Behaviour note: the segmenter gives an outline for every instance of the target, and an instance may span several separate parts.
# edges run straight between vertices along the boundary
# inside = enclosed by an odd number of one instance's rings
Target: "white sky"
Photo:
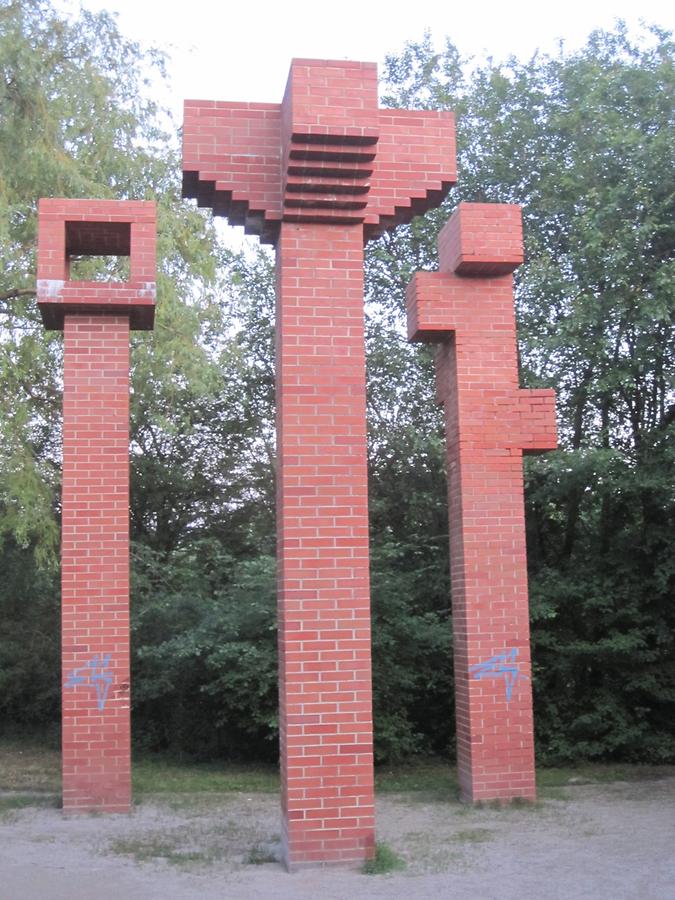
[[[554,52],[561,38],[567,48],[579,47],[594,28],[611,28],[616,18],[624,18],[631,27],[641,20],[675,30],[675,2],[664,0],[553,0],[469,0],[452,3],[427,0],[406,0],[402,2],[375,0],[255,0],[237,3],[202,0],[161,4],[142,0],[82,0],[82,6],[92,10],[104,9],[118,13],[119,28],[127,37],[168,50],[170,57],[171,96],[167,100],[179,124],[182,118],[182,103],[185,98],[274,102],[281,100],[291,57],[302,57],[361,60],[381,63],[388,52],[399,52],[406,40],[419,40],[428,27],[437,46],[448,36],[463,55],[503,59],[512,53],[522,58],[531,56],[537,48]],[[60,7],[74,12],[80,5],[78,0],[59,0]]]

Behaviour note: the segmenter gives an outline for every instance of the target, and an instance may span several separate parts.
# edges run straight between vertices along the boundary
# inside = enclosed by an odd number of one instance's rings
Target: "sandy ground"
[[[675,900],[675,776],[658,780],[569,786],[532,808],[474,809],[413,794],[383,796],[378,800],[378,837],[407,861],[405,871],[372,877],[358,872],[329,869],[288,874],[272,860],[278,837],[278,798],[273,795],[178,795],[141,803],[131,816],[63,818],[58,809],[33,806],[0,814],[0,900],[194,900],[278,898],[313,900],[468,898],[475,900],[549,900],[596,898],[655,900]]]

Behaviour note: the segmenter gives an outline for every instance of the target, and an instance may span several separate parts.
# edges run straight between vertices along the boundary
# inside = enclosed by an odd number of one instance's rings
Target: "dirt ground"
[[[405,860],[406,869],[389,874],[367,875],[359,872],[329,869],[288,874],[273,860],[279,828],[278,799],[274,794],[176,795],[143,801],[130,816],[64,818],[58,809],[40,805],[40,797],[23,808],[9,809],[0,814],[0,900],[204,900],[278,898],[293,900],[329,900],[449,898],[544,900],[599,898],[647,900],[675,900],[675,776],[656,780],[574,785],[560,789],[534,807],[476,809],[416,794],[385,795],[378,800],[378,838]]]

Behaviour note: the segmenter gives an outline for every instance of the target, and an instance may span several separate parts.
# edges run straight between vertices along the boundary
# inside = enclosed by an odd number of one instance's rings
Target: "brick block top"
[[[75,312],[90,313],[94,312],[129,313],[131,328],[145,330],[153,327],[156,290],[156,204],[151,201],[132,201],[44,198],[39,201],[38,218],[37,286],[38,304],[45,328],[61,330],[65,314]],[[70,278],[70,260],[80,256],[127,256],[130,261],[130,275],[128,281],[78,281]]]
[[[510,273],[524,261],[521,207],[513,204],[473,203],[461,202],[440,233],[438,238],[439,258],[439,271],[452,272],[461,276],[495,276]]]
[[[439,204],[456,179],[454,115],[450,112],[377,109],[377,70],[374,63],[296,59],[292,63],[282,104],[230,103],[186,100],[183,134],[183,193],[269,243],[276,243],[281,221],[343,224],[362,223],[366,240]]]
[[[521,207],[516,205],[461,202],[438,236],[439,272],[420,272],[415,273],[407,288],[408,334],[411,341],[443,341],[449,333],[462,329],[515,330],[511,273],[523,260],[522,221]]]

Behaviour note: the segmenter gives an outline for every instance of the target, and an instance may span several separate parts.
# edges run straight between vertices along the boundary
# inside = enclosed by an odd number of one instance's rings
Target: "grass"
[[[34,793],[27,794],[21,793],[10,793],[8,794],[0,794],[0,823],[4,824],[13,821],[15,813],[22,809],[39,807],[44,808],[49,807],[58,808],[60,804],[60,800],[58,795],[45,793],[38,794]]]
[[[237,792],[244,793],[272,793],[279,791],[279,776],[276,767],[248,764],[238,764],[221,762],[201,763],[172,761],[158,756],[145,755],[134,760],[132,772],[134,793],[138,795],[163,793],[180,794]]]
[[[205,817],[199,821],[164,827],[160,830],[131,832],[109,841],[106,852],[129,857],[140,863],[162,861],[172,865],[191,867],[210,865],[238,854],[240,858],[255,838],[250,826],[234,818],[217,817],[216,819]]]
[[[471,829],[467,829],[456,832],[452,835],[452,840],[459,843],[482,843],[490,841],[493,837],[493,833],[491,830],[483,828],[475,828]]]
[[[137,862],[143,862],[164,861],[172,865],[185,866],[197,864],[208,864],[214,862],[219,856],[217,848],[212,847],[197,849],[182,846],[181,838],[166,833],[151,835],[146,835],[141,838],[122,838],[114,840],[109,844],[108,849],[112,853],[133,858]]]
[[[418,794],[420,800],[457,800],[459,796],[459,787],[455,768],[444,762],[437,760],[425,760],[412,764],[377,768],[375,776],[376,793],[407,793]]]
[[[377,843],[374,857],[365,863],[362,870],[364,874],[371,875],[385,874],[404,869],[406,865],[404,861],[387,845],[383,843]]]
[[[562,789],[577,784],[600,784],[621,781],[631,782],[664,778],[675,774],[675,766],[656,766],[632,764],[613,764],[585,763],[577,766],[537,768],[537,785],[540,796],[550,799],[558,799],[564,796]],[[393,767],[381,767],[376,770],[375,784],[378,794],[399,793],[418,794],[422,800],[452,801],[459,799],[459,787],[455,767],[441,760],[425,760],[415,763]],[[511,805],[527,807],[533,806],[527,801],[516,801]]]
[[[133,762],[133,787],[136,798],[154,794],[173,794],[178,803],[180,795],[238,793],[273,793],[279,791],[279,776],[276,767],[257,764],[240,764],[224,762],[198,763],[145,753],[135,755]],[[0,791],[11,791],[27,795],[32,792],[60,793],[61,787],[59,750],[35,739],[3,738],[0,742]],[[459,794],[456,768],[441,760],[422,760],[406,765],[380,767],[376,770],[375,783],[378,794],[405,793],[424,801],[457,801]],[[580,783],[606,783],[618,781],[635,781],[665,777],[675,774],[675,766],[648,766],[621,764],[581,764],[574,767],[538,768],[537,779],[540,795],[549,798],[561,797],[563,788]]]
[[[537,772],[537,782],[540,789],[563,787],[576,784],[600,784],[620,781],[631,782],[647,780],[655,780],[675,775],[675,766],[664,765],[660,766],[632,764],[619,764],[583,763],[573,767],[556,767],[546,768],[540,767]]]
[[[60,752],[35,740],[30,741],[4,738],[0,741],[0,790],[5,791],[60,793],[61,787],[60,764]]]

